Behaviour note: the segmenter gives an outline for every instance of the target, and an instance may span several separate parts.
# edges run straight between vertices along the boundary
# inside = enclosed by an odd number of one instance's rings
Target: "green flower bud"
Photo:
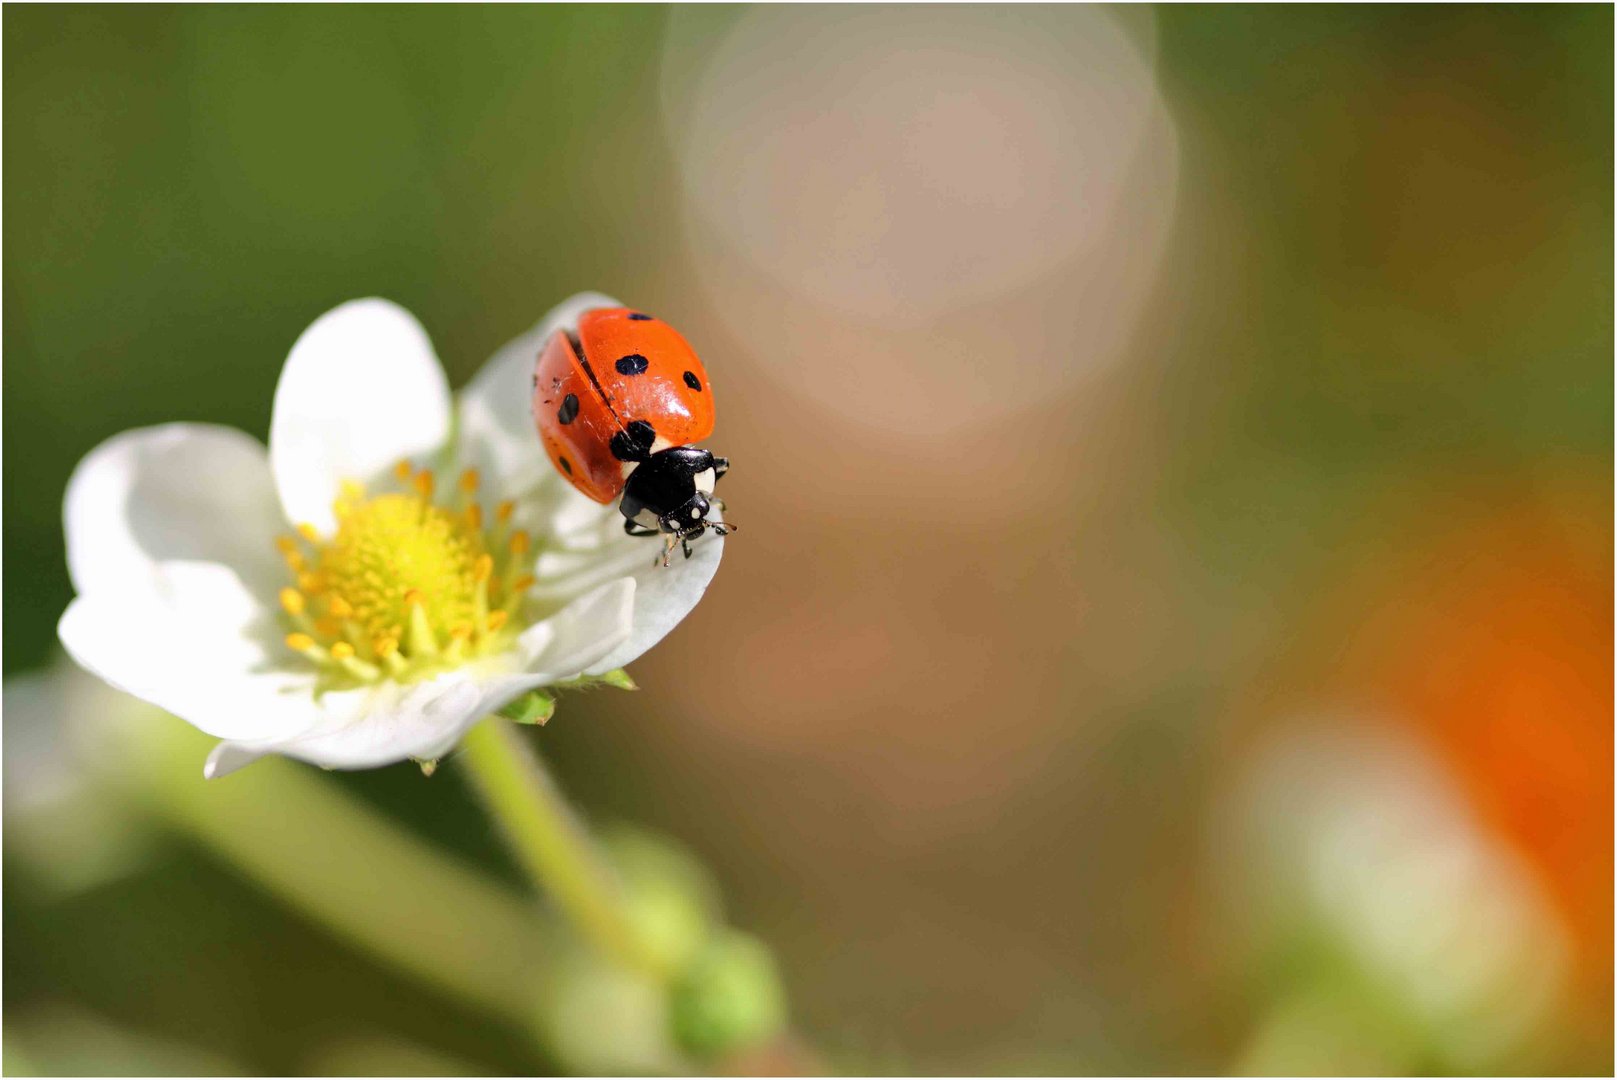
[[[670,1075],[690,1071],[669,1034],[666,994],[656,981],[622,966],[594,950],[577,943],[557,949],[537,1020],[545,1042],[569,1074],[580,1075]]]
[[[773,956],[759,940],[735,930],[718,933],[677,979],[670,994],[670,1022],[675,1043],[698,1059],[710,1060],[743,1051],[779,1033],[785,1027],[786,1013],[784,994]]]
[[[682,971],[704,946],[720,918],[719,890],[703,865],[690,853],[668,839],[641,830],[619,827],[604,836],[604,845],[624,887],[627,914],[643,944],[657,955],[664,971]]]

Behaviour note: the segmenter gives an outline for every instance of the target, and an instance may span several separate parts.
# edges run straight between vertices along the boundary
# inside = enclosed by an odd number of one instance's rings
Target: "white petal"
[[[424,330],[408,312],[390,301],[374,298],[345,303],[317,319],[299,338],[286,361],[275,393],[270,440],[270,460],[284,513],[292,523],[310,523],[325,534],[335,528],[332,506],[343,479],[369,483],[401,459],[421,460],[440,451],[449,433],[450,401],[446,378]]]
[[[323,694],[319,699],[320,719],[315,727],[294,737],[223,742],[212,751],[203,770],[207,778],[221,777],[269,753],[279,753],[328,768],[357,769],[381,766],[414,757],[429,760],[439,755],[442,742],[452,743],[484,713],[478,709],[482,696],[477,682],[467,669],[458,669],[426,682],[404,685],[387,682],[371,688]]]
[[[176,715],[208,733],[227,738],[289,737],[307,729],[321,718],[313,706],[313,673],[283,666],[299,659],[276,647],[281,634],[273,616],[230,569],[212,563],[162,563],[154,569],[155,590],[145,598],[128,594],[88,593],[73,601],[60,621],[57,633],[73,660],[109,684]]]
[[[208,758],[205,775],[216,778],[274,752],[330,768],[353,769],[374,767],[407,759],[432,760],[449,753],[473,725],[529,690],[575,676],[625,641],[630,632],[635,584],[624,579],[597,590],[523,633],[516,655],[502,664],[458,669],[425,683],[404,686],[388,683],[370,689],[324,694],[319,702],[325,717],[317,727],[293,738],[222,742]]]
[[[619,578],[572,602],[555,615],[532,626],[521,635],[518,645],[524,672],[552,672],[560,679],[577,676],[630,638],[633,632],[638,588],[634,578]]]
[[[574,328],[581,313],[595,308],[623,306],[617,301],[601,293],[585,292],[574,295],[551,310],[532,329],[508,343],[493,356],[460,394],[458,436],[462,463],[478,467],[504,497],[519,497],[533,487],[556,479],[554,469],[539,444],[531,413],[532,372],[542,346],[558,328]]]
[[[244,580],[265,588],[283,574],[272,541],[285,528],[263,446],[240,431],[215,425],[173,424],[124,432],[100,444],[79,463],[69,482],[63,506],[69,572],[78,594],[148,590],[154,565],[167,560],[200,560],[230,565]]]
[[[569,490],[557,498],[566,504],[551,510],[559,527],[536,562],[533,595],[543,603],[562,604],[610,580],[628,578],[636,582],[632,631],[622,644],[587,670],[594,675],[629,664],[667,635],[697,604],[718,569],[725,540],[710,532],[692,543],[692,557],[687,561],[677,549],[668,567],[660,566],[661,539],[629,537],[622,532],[622,518],[612,507],[601,507]],[[721,520],[716,507],[709,520]]]

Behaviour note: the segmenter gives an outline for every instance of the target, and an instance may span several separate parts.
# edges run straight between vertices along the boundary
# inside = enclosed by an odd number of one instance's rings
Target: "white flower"
[[[690,559],[656,567],[657,545],[623,535],[619,514],[578,494],[548,464],[528,412],[532,362],[549,334],[591,308],[618,304],[599,294],[579,294],[499,351],[454,403],[426,333],[404,309],[381,299],[354,300],[323,315],[298,338],[283,369],[274,399],[269,448],[233,428],[187,422],[125,432],[100,445],[81,462],[69,483],[64,510],[69,569],[77,595],[59,623],[59,637],[76,662],[102,678],[222,739],[208,759],[204,775],[216,777],[272,752],[335,768],[366,768],[412,758],[429,762],[450,751],[473,724],[533,689],[622,667],[666,635],[694,607],[718,566],[723,541],[705,537]]]

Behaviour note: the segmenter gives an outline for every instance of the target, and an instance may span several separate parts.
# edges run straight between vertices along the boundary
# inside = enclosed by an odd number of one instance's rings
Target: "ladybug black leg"
[[[684,558],[688,560],[692,554],[689,539],[681,537],[681,542]]]
[[[635,537],[643,537],[657,535],[658,530],[644,527],[640,525],[631,519],[625,519],[624,524],[624,530],[627,535]]]

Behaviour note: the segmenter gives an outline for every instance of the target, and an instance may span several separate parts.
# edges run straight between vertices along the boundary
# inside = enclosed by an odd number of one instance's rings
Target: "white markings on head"
[[[702,511],[698,508],[693,508],[690,513],[690,517],[694,520],[700,519],[702,515]]]

